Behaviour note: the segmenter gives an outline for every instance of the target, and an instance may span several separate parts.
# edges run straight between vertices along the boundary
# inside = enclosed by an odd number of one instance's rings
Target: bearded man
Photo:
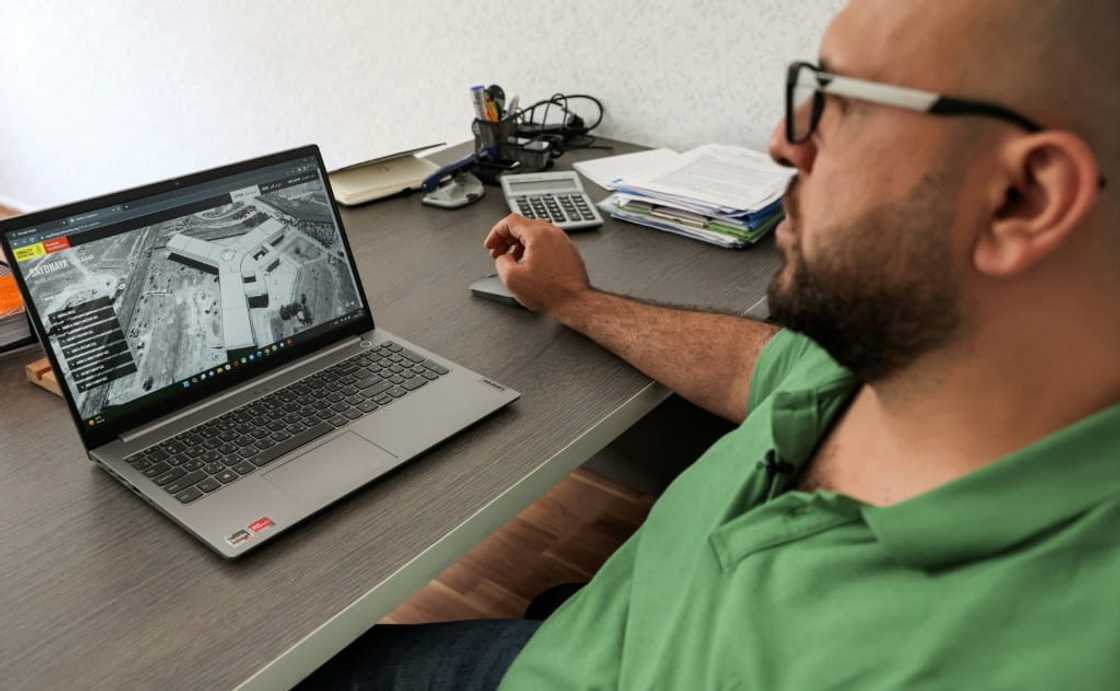
[[[572,241],[556,227],[512,215],[497,223],[485,241],[502,279],[519,301],[579,331],[694,403],[739,424],[667,488],[640,529],[581,590],[542,623],[478,622],[488,632],[457,655],[444,646],[410,668],[453,670],[464,688],[540,689],[937,689],[1115,688],[1120,671],[1120,300],[1120,200],[1105,180],[1120,175],[1120,3],[1113,0],[949,0],[938,2],[855,0],[829,24],[817,61],[789,66],[786,115],[769,142],[773,159],[796,169],[776,239],[784,260],[767,293],[776,326],[738,317],[660,306],[594,290]]]

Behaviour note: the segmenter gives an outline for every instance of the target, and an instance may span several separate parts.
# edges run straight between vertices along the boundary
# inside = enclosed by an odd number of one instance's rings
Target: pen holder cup
[[[516,160],[516,146],[510,143],[510,139],[516,136],[516,117],[508,117],[498,122],[494,122],[477,119],[473,120],[472,129],[475,145],[475,151],[480,154],[484,151],[491,151],[491,157],[501,161],[509,161]]]

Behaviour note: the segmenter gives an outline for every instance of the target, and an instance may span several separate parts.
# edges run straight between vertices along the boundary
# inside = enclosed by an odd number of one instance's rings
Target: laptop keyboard
[[[370,414],[450,372],[445,367],[393,342],[385,342],[377,348],[354,356],[126,458],[127,462],[184,505],[218,491],[316,438]]]

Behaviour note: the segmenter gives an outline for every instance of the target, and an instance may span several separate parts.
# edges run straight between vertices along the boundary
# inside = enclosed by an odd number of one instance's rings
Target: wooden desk
[[[529,312],[470,297],[467,285],[493,269],[481,244],[486,231],[507,209],[499,188],[489,188],[483,201],[456,212],[421,206],[416,195],[376,203],[342,214],[379,325],[523,392],[519,402],[238,561],[226,563],[88,462],[62,400],[27,383],[22,367],[36,352],[0,360],[0,685],[5,688],[272,689],[295,683],[663,400],[667,391],[575,332]],[[575,236],[596,286],[651,299],[743,311],[762,295],[779,259],[770,239],[747,251],[731,251],[609,220],[601,230]],[[637,150],[636,146],[614,142],[615,151],[576,151],[560,163]],[[596,200],[606,195],[588,181],[587,189]],[[459,149],[441,154],[448,161]]]

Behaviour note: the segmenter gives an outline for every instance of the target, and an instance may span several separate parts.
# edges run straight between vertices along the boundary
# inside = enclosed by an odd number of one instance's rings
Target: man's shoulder
[[[762,349],[753,370],[749,388],[748,413],[752,411],[763,401],[779,390],[785,388],[810,388],[820,383],[848,374],[824,349],[807,336],[788,329],[782,329],[775,334]]]

